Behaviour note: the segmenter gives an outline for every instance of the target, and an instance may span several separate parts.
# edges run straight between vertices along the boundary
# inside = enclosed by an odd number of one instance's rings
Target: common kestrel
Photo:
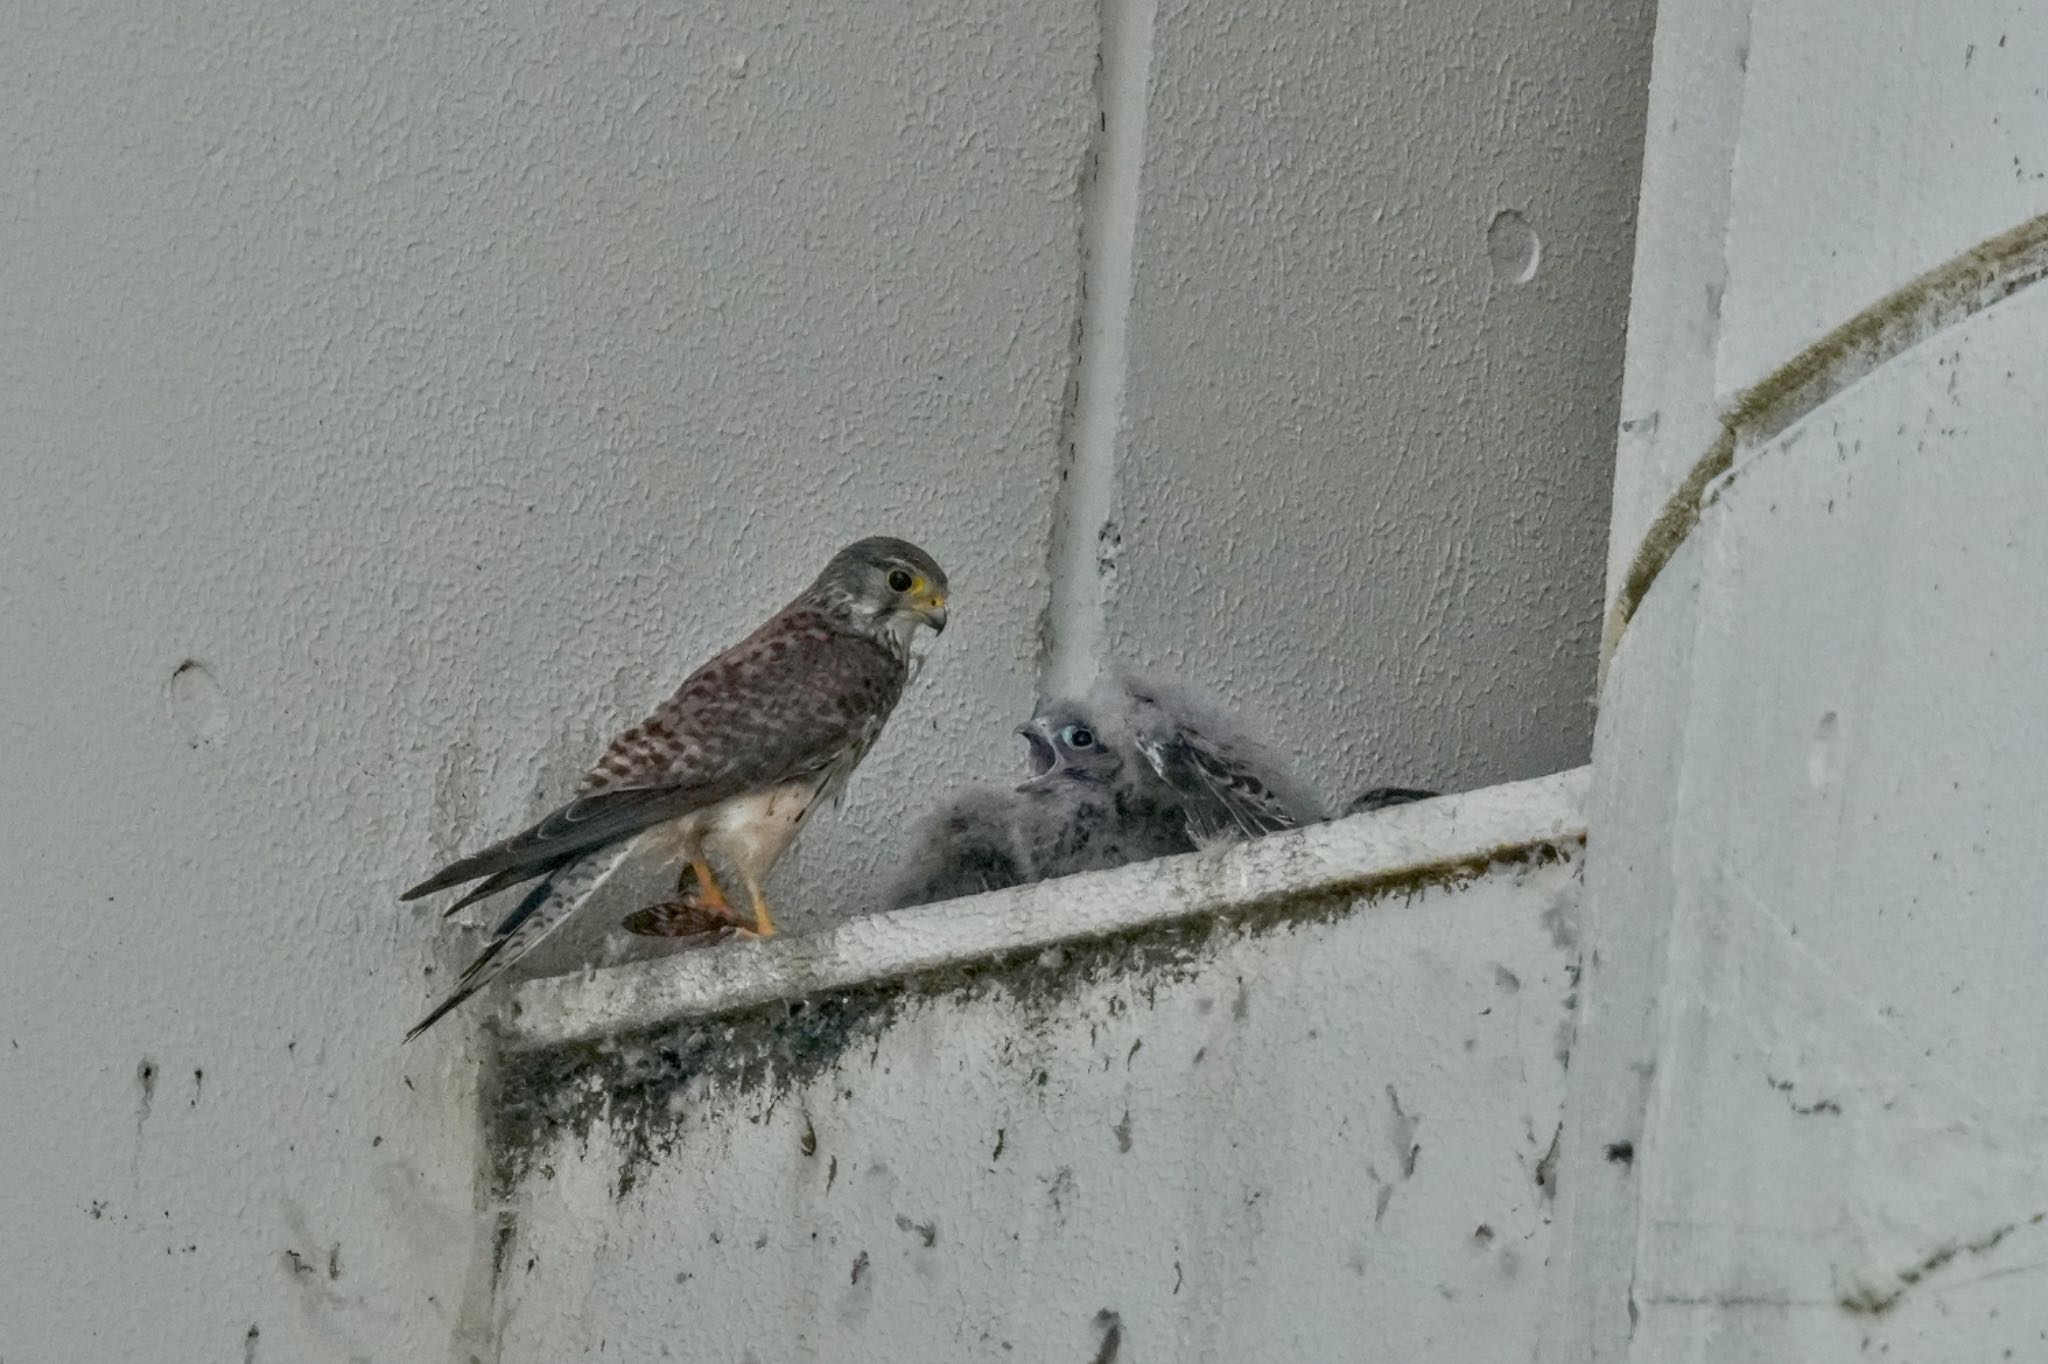
[[[1114,867],[1195,850],[1185,815],[1176,796],[1160,784],[1124,737],[1103,726],[1093,707],[1072,699],[1044,700],[1018,732],[1026,740],[1031,778],[1017,788],[1024,801],[1019,823],[1025,854],[1036,880]]]
[[[1027,741],[1030,778],[1011,790],[970,788],[925,817],[913,828],[905,855],[883,896],[889,909],[930,903],[1087,871],[1104,869],[1195,850],[1181,802],[1155,776],[1131,747],[1096,729],[1089,706],[1077,701],[1046,701],[1017,732]]]
[[[616,737],[571,800],[526,830],[452,864],[404,894],[409,900],[464,883],[479,882],[448,912],[512,886],[539,881],[506,917],[450,995],[407,1034],[408,1042],[496,977],[568,920],[637,846],[688,864],[682,886],[695,882],[690,903],[762,937],[776,931],[760,882],[791,843],[807,811],[839,789],[876,740],[911,676],[911,640],[920,626],[944,630],[949,589],[944,572],[926,552],[902,540],[879,537],[859,541],[836,554],[812,584],[755,632],[695,671],[651,717]],[[712,872],[712,856],[739,873],[751,899],[751,921],[733,911]]]

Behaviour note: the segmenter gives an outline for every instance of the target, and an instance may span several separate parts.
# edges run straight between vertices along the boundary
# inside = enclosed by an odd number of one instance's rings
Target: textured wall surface
[[[1315,830],[1232,855],[1183,858],[852,924],[800,961],[796,942],[776,955],[854,984],[757,1002],[681,958],[634,992],[537,982],[520,993],[533,1006],[551,991],[622,1005],[617,1040],[547,1045],[545,1018],[519,1029],[532,1042],[502,1059],[493,1143],[505,1177],[498,1304],[505,1362],[595,1358],[786,1361],[1151,1360],[1316,1364],[1363,1357],[1510,1364],[1526,1359],[1542,1306],[1575,978],[1578,868],[1577,773]],[[927,951],[930,919],[939,934],[1008,945],[943,972],[902,970]],[[1221,916],[1163,917],[1206,892],[1226,899]],[[1468,875],[1414,879],[1414,869],[1470,856]],[[1505,836],[1537,840],[1530,848],[1485,850]],[[666,1022],[632,1025],[658,1003]]]
[[[4,1359],[430,1359],[475,1326],[473,1018],[400,1053],[394,1039],[477,945],[476,927],[395,904],[398,888],[561,795],[603,740],[798,587],[836,545],[876,529],[912,532],[953,571],[955,623],[846,801],[777,875],[788,924],[802,929],[864,899],[906,805],[953,781],[1008,772],[1047,644],[1087,625],[1049,607],[1057,532],[1103,510],[1129,542],[1069,593],[1124,652],[1235,690],[1338,791],[1375,779],[1476,783],[1577,761],[1588,740],[1589,635],[1637,132],[1631,122],[1648,18],[1637,4],[1455,21],[1424,5],[1358,13],[1112,7],[1134,46],[1100,76],[1103,19],[1094,6],[883,2],[852,7],[270,5],[218,0],[167,12],[42,5],[13,15],[0,57],[0,444],[12,474],[0,506],[0,713],[8,714],[0,824],[17,931],[0,967],[0,1143],[21,1165],[0,1191],[0,1282],[33,1310],[0,1312]],[[1081,329],[1109,107],[1145,120],[1130,268],[1128,353]],[[1069,455],[1077,374],[1129,363],[1109,445]],[[1512,210],[1544,239],[1534,279],[1516,285],[1525,242]],[[1072,501],[1085,462],[1108,500]]]
[[[1013,757],[1004,718],[1027,709],[1077,282],[1075,182],[1088,144],[1095,17],[1084,7],[886,3],[831,14],[805,7],[214,5],[175,13],[43,9],[17,15],[0,58],[0,120],[10,131],[0,236],[0,426],[11,470],[0,558],[7,768],[0,817],[16,936],[0,968],[0,1140],[17,1169],[0,1187],[0,1354],[9,1364],[238,1359],[400,1361],[445,1357],[464,1305],[473,1201],[465,1023],[402,1052],[395,1043],[476,937],[393,899],[411,877],[559,795],[608,733],[799,587],[838,543],[882,527],[913,528],[955,572],[964,601],[940,657],[792,886],[858,881],[908,772],[936,777]]]
[[[1695,449],[1623,440],[1614,561],[1638,599],[1603,688],[1587,876],[1584,999],[1565,1119],[1556,1284],[1541,1359],[1739,1362],[2037,1358],[2048,1338],[2040,1284],[2048,1232],[2047,1113],[2038,964],[2048,950],[2034,856],[2048,737],[2038,702],[2048,651],[2037,587],[2048,573],[2048,476],[2039,453],[2048,395],[2039,361],[2048,333],[2048,187],[2029,161],[2048,136],[2048,107],[2035,78],[2048,37],[2041,15],[1998,4],[1901,6],[1882,21],[1831,0],[1771,0],[1739,12],[1665,9],[1647,161],[1674,155],[1691,174],[1645,178],[1642,272],[1629,345],[1629,416],[1661,434],[1655,402],[1674,400],[1689,430],[1711,394],[1713,428]],[[1698,227],[1717,207],[1729,222],[1725,240]]]
[[[1291,746],[1314,755],[1314,777],[1348,794],[1379,779],[1461,788],[1555,770],[1584,761],[1598,606],[1593,593],[1557,593],[1557,583],[1597,582],[1603,560],[1651,9],[1639,0],[1441,5],[1338,0],[1170,1],[1159,6],[1135,256],[1127,422],[1121,434],[1112,527],[1111,645],[1245,697]]]

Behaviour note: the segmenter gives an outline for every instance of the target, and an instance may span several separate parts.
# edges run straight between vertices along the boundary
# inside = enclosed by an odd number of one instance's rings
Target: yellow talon
[[[778,931],[760,886],[749,879],[749,888],[754,915],[752,935],[761,938],[775,937]]]

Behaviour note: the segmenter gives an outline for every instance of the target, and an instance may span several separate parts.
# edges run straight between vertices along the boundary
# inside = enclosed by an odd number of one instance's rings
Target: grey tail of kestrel
[[[617,844],[574,859],[529,891],[496,929],[490,942],[462,973],[455,990],[407,1033],[403,1041],[410,1042],[509,968],[562,925],[590,898],[625,860],[631,844]]]
[[[647,829],[733,793],[717,785],[628,786],[577,797],[522,832],[457,861],[400,895],[407,902],[449,887],[482,879],[482,883],[451,910],[508,887],[565,869],[580,856],[612,844],[625,842]]]

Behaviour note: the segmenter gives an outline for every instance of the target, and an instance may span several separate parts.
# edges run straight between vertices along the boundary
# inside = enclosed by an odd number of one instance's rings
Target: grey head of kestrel
[[[478,883],[447,912],[513,886],[537,882],[501,922],[451,994],[406,1035],[409,1041],[508,968],[568,920],[636,848],[683,863],[694,903],[759,937],[776,931],[760,882],[789,846],[808,811],[839,790],[876,740],[906,686],[912,667],[911,641],[920,628],[945,629],[949,589],[943,569],[922,549],[898,538],[861,539],[835,554],[811,585],[750,635],[697,669],[647,719],[620,734],[584,778],[575,797],[523,831],[455,862],[403,894],[409,900],[464,883]],[[730,907],[713,873],[713,858],[737,873],[751,898],[752,918],[744,919]]]

